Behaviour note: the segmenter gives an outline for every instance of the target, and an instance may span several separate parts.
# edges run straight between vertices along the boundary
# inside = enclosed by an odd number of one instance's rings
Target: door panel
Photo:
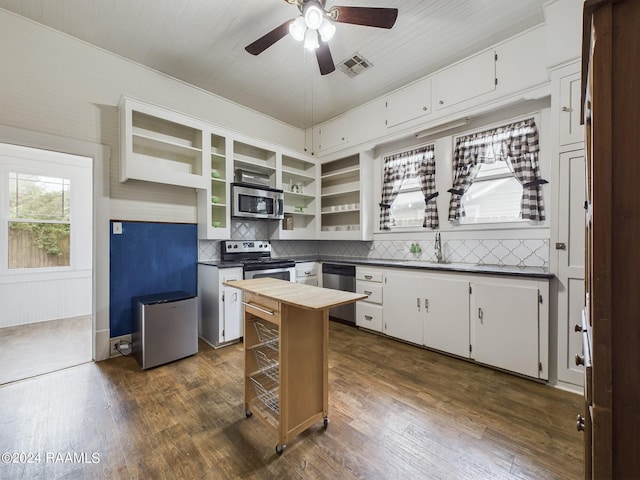
[[[389,273],[385,275],[386,281],[383,291],[383,332],[396,338],[423,345],[423,334],[424,312],[422,305],[423,297],[423,285],[418,275]]]
[[[538,378],[539,373],[538,334],[538,292],[537,288],[499,285],[472,284],[473,308],[471,318],[475,328],[472,341],[473,348],[472,357],[479,362]]]
[[[560,154],[558,213],[558,241],[565,244],[565,249],[557,249],[558,273],[558,374],[558,380],[578,385],[583,385],[583,366],[575,366],[574,356],[582,351],[581,336],[573,331],[575,324],[581,322],[581,310],[584,305],[584,260],[585,238],[585,213],[584,209],[585,193],[585,167],[584,150]]]
[[[426,313],[424,327],[424,342],[425,346],[460,356],[469,357],[469,285],[467,281],[454,280],[424,279],[424,305]]]

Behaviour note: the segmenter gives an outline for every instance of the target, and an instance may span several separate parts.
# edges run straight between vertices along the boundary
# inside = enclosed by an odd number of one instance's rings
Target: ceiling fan
[[[288,3],[298,7],[300,14],[297,18],[289,20],[264,35],[249,45],[245,49],[249,54],[258,55],[284,37],[289,33],[295,40],[304,41],[305,48],[315,51],[321,74],[325,75],[334,71],[335,67],[328,44],[335,31],[334,22],[374,27],[390,29],[394,26],[399,10],[395,8],[335,6],[326,11],[326,0],[284,0]]]

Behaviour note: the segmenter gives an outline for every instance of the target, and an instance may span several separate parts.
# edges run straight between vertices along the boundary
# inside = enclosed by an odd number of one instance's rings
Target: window
[[[71,234],[70,209],[70,180],[65,178],[51,177],[11,171],[9,175],[8,230],[9,234],[8,251],[8,265],[10,269],[59,267],[70,265],[70,238]]]
[[[520,204],[523,188],[513,175],[504,161],[499,160],[492,164],[482,164],[474,181],[461,199],[465,214],[460,220],[460,224],[475,223],[510,222],[523,221],[520,214]]]
[[[393,226],[400,227],[416,226],[419,227],[423,225],[424,196],[421,191],[419,178],[415,177],[413,178],[404,180],[400,188],[398,195],[391,205],[390,211],[393,222]]]
[[[456,138],[453,160],[453,186],[449,191],[451,195],[449,210],[449,220],[454,223],[475,223],[508,222],[523,220],[543,221],[545,217],[541,186],[548,182],[540,177],[538,158],[539,149],[538,132],[534,118],[525,120],[496,128]]]
[[[434,144],[424,147],[384,157],[382,196],[380,204],[380,230],[390,230],[394,227],[417,226],[434,229],[438,228],[438,214],[435,198],[439,195],[435,190],[435,161]]]

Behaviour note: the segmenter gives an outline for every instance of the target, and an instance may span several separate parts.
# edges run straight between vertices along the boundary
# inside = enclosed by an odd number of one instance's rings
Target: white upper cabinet
[[[497,81],[496,76],[496,52],[492,50],[477,55],[443,70],[433,76],[433,98],[435,109],[440,110],[447,108],[462,102],[496,90]]]
[[[339,146],[342,146],[348,143],[348,130],[349,128],[347,116],[341,116],[324,124],[319,128],[318,133],[319,137],[318,148],[321,151],[327,151]]]
[[[387,97],[386,102],[386,125],[388,128],[426,115],[431,113],[431,79],[426,79],[395,92]]]
[[[205,131],[206,137],[210,139],[209,171],[208,188],[197,190],[198,204],[198,232],[199,238],[218,239],[225,239],[230,237],[230,183],[233,179],[233,160],[230,154],[232,147],[232,142],[229,138],[218,134]]]
[[[210,146],[203,136],[204,125],[191,118],[175,112],[131,99],[123,97],[120,106],[121,137],[120,182],[132,179],[196,188],[207,188],[209,169],[205,161],[209,156]]]
[[[560,95],[559,99],[560,103],[560,107],[559,138],[561,146],[584,142],[584,128],[581,124],[580,120],[581,112],[581,77],[579,71],[560,78]]]

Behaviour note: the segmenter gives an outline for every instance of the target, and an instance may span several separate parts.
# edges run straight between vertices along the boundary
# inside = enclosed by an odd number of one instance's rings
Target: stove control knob
[[[236,244],[232,246],[234,247],[233,248],[237,249],[238,247],[238,245]]]

